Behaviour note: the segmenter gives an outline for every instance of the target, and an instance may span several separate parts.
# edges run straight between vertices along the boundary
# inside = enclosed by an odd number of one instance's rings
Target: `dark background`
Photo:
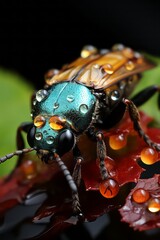
[[[119,0],[87,0],[54,0],[34,1],[29,0],[25,1],[1,1],[0,6],[0,66],[16,71],[21,74],[38,87],[43,87],[43,77],[45,72],[51,68],[60,68],[62,65],[71,61],[78,57],[81,49],[84,45],[89,44],[95,45],[99,48],[109,48],[115,43],[122,43],[135,49],[145,51],[151,54],[160,55],[160,1],[150,0],[137,0],[131,1]]]

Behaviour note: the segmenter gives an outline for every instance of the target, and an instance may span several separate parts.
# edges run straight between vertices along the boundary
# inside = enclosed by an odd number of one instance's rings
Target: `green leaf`
[[[0,109],[1,113],[0,122],[0,156],[3,156],[7,154],[16,150],[16,131],[19,125],[23,122],[27,121],[31,121],[30,112],[30,99],[33,91],[32,88],[23,77],[16,73],[4,69],[0,69]],[[17,158],[15,157],[11,159],[0,165],[0,176],[5,175],[9,173],[15,164]]]
[[[152,69],[145,71],[142,75],[142,77],[140,81],[136,87],[132,95],[139,92],[141,90],[146,88],[147,86],[156,85],[160,86],[160,58],[146,54],[144,54],[145,56],[156,64],[156,67]],[[158,94],[156,94],[144,104],[139,108],[142,110],[150,116],[154,118],[158,124],[159,126],[160,124],[160,112],[158,108],[158,101],[157,103],[158,98]]]

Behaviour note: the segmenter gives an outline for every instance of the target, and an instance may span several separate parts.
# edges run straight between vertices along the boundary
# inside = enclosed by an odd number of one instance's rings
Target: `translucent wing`
[[[128,77],[132,75],[140,73],[155,66],[155,65],[143,57],[143,56],[129,48],[124,48],[121,50],[108,52],[104,54],[102,54],[95,52],[91,54],[86,57],[81,57],[76,60],[70,64],[64,67],[58,74],[54,76],[50,79],[50,83],[52,84],[64,81],[75,81],[95,89],[105,89],[115,84],[119,81]]]

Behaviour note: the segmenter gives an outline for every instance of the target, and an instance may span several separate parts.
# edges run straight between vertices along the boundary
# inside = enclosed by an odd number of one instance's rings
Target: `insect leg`
[[[105,164],[106,152],[106,148],[105,143],[103,139],[103,134],[100,132],[99,131],[96,135],[97,139],[97,156],[99,160],[99,164],[100,172],[102,179],[103,180],[107,179],[109,176],[109,174]]]
[[[69,171],[64,163],[61,159],[58,154],[54,153],[54,158],[57,163],[62,171],[68,183],[70,188],[72,191],[72,205],[73,211],[76,215],[77,214],[81,215],[81,209],[79,199],[78,190],[76,185]]]
[[[19,150],[24,148],[25,147],[24,140],[22,134],[22,132],[28,133],[29,129],[31,128],[32,124],[31,122],[25,122],[23,123],[18,127],[17,132],[16,138],[17,148]],[[19,155],[19,158],[17,164],[18,165],[21,163],[22,155]]]
[[[22,132],[28,133],[28,131],[32,125],[32,123],[30,122],[25,122],[23,123],[18,127],[17,132],[16,141],[17,145],[17,149],[21,149],[24,148],[24,144],[25,146],[24,141],[22,134]]]
[[[157,92],[159,92],[160,94],[160,87],[156,85],[152,85],[154,86],[150,86],[144,89],[135,95],[131,100],[134,104],[138,107],[145,103],[147,101]],[[160,109],[160,95],[159,93],[158,100],[158,106]]]
[[[160,151],[160,144],[153,142],[149,137],[143,130],[140,123],[140,118],[138,110],[134,103],[130,100],[126,99],[124,99],[124,103],[127,105],[130,117],[133,123],[134,127],[134,129],[138,132],[139,136],[143,138],[146,143],[151,147],[159,151]]]
[[[74,181],[78,187],[80,186],[81,178],[81,166],[83,159],[83,157],[82,157],[79,149],[77,145],[76,144],[73,150],[73,154],[76,162],[74,168],[72,175],[72,176],[74,180]]]
[[[97,156],[99,160],[99,167],[102,180],[104,180],[108,178],[109,177],[109,173],[107,169],[105,164],[105,160],[107,156],[107,152],[105,143],[103,139],[103,133],[99,131],[97,131],[93,128],[95,127],[90,127],[87,132],[88,136],[92,138],[92,139],[97,141]]]

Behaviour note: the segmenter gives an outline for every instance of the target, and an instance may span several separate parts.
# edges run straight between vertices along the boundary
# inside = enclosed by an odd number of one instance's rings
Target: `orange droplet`
[[[130,48],[124,48],[122,51],[123,55],[128,58],[130,58],[130,59],[134,57],[134,51]]]
[[[103,64],[103,69],[104,69],[106,73],[111,74],[114,72],[113,66],[110,64],[105,64],[104,66]]]
[[[158,152],[155,150],[151,148],[145,148],[141,151],[141,155],[140,155],[142,162],[148,165],[152,164],[156,162],[158,158]]]
[[[135,67],[135,65],[132,61],[128,61],[125,66],[127,70],[132,71]]]
[[[111,135],[109,138],[109,144],[112,149],[117,150],[118,150],[126,146],[127,142],[127,136],[123,134],[118,134],[116,135]]]
[[[48,71],[47,72],[44,76],[45,80],[48,85],[50,85],[52,81],[51,82],[51,78],[59,73],[59,70],[57,69],[51,69]]]
[[[93,54],[97,53],[97,48],[91,45],[88,45],[84,46],[81,52],[81,56],[82,58],[86,58]]]
[[[136,189],[133,193],[132,197],[133,201],[135,201],[137,203],[145,203],[150,197],[150,196],[149,192],[142,188],[138,188],[140,189]]]
[[[37,128],[41,128],[45,123],[45,118],[43,116],[39,115],[37,116],[36,116],[34,120],[34,124]]]
[[[57,115],[53,116],[49,119],[49,123],[50,127],[54,130],[60,130],[64,128],[64,125],[66,122],[67,121],[59,116],[55,116]]]
[[[154,198],[150,200],[148,204],[148,210],[153,213],[159,212],[160,210],[160,199],[156,198]]]
[[[24,173],[26,178],[30,179],[36,176],[37,172],[37,166],[35,162],[36,161],[28,160],[26,161],[24,161],[21,166],[21,169],[23,173]]]
[[[114,179],[108,178],[110,179],[104,180],[102,181],[99,186],[100,193],[106,198],[112,198],[116,196],[118,194],[119,190],[119,184]]]

